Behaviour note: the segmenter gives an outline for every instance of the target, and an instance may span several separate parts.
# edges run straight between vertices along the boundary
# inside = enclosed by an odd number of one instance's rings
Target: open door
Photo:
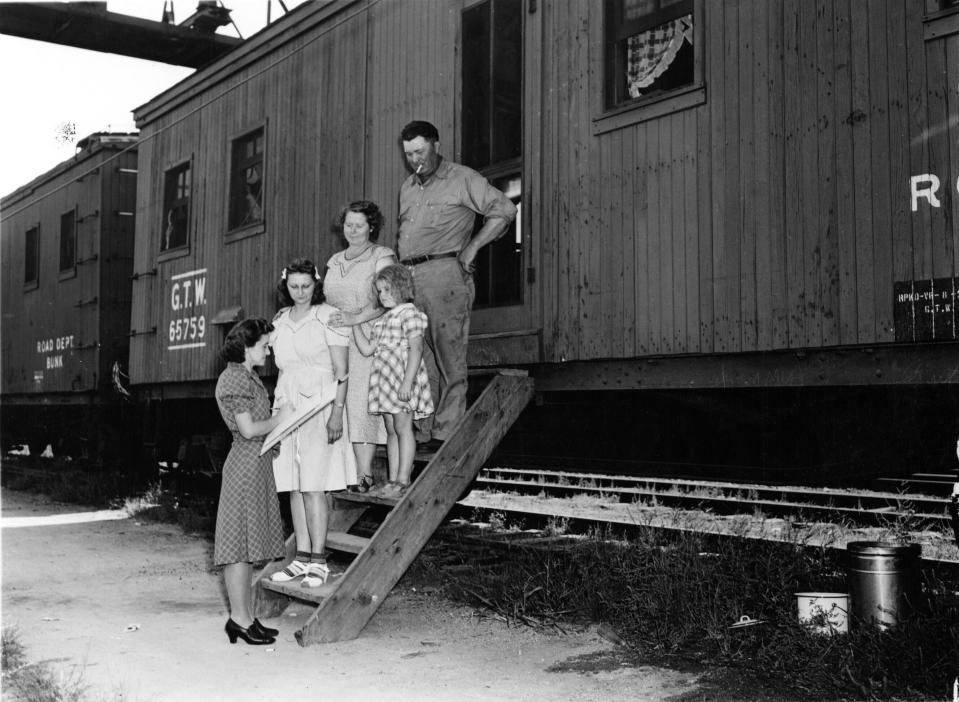
[[[534,230],[530,220],[528,168],[527,123],[524,106],[531,102],[526,92],[537,82],[525,80],[528,68],[526,3],[513,0],[481,0],[465,7],[462,13],[461,35],[463,39],[461,72],[460,131],[461,162],[481,172],[496,187],[508,195],[518,208],[517,219],[500,239],[482,250],[478,256],[475,275],[476,297],[471,326],[469,364],[475,366],[533,363],[540,361],[540,324],[536,311],[538,304],[534,258]]]

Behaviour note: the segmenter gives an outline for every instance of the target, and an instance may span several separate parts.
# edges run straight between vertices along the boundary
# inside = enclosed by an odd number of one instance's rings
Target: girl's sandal
[[[371,475],[365,475],[361,477],[356,485],[352,485],[348,487],[348,491],[354,493],[368,493],[375,486],[375,481]]]
[[[409,484],[405,484],[394,481],[390,481],[384,489],[380,492],[378,496],[393,499],[398,499],[404,495]]]

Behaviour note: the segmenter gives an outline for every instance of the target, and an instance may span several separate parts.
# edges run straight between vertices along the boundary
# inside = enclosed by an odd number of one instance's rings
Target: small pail
[[[816,592],[797,592],[796,596],[799,621],[813,633],[822,634],[847,633],[848,629],[847,615],[848,611],[848,595],[844,593]]]

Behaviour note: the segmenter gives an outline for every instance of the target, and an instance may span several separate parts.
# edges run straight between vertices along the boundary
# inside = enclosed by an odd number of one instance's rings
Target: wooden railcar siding
[[[898,0],[811,0],[799,3],[755,0],[704,3],[700,49],[705,55],[706,104],[592,136],[590,120],[599,114],[598,105],[583,106],[581,82],[588,66],[591,81],[602,81],[601,62],[586,63],[582,54],[591,23],[602,22],[600,7],[570,0],[544,4],[544,63],[557,69],[543,74],[542,94],[558,120],[546,122],[555,177],[543,179],[543,197],[549,208],[543,238],[556,270],[543,315],[546,360],[753,351],[893,342],[893,281],[956,276],[956,103],[948,100],[956,85],[958,36],[923,40],[923,4]],[[941,174],[944,209],[910,212],[909,177],[921,173]],[[622,268],[634,272],[626,290],[596,277],[617,277],[617,258],[628,251],[634,255]],[[613,203],[606,190],[627,174],[633,179],[628,201]],[[630,300],[631,325],[619,322],[622,299]],[[591,256],[597,249],[611,259],[597,268]],[[588,313],[596,308],[610,311],[599,318]]]
[[[130,315],[129,281],[133,246],[132,218],[116,215],[117,210],[131,211],[135,205],[136,176],[119,172],[119,168],[136,168],[136,150],[122,151],[130,144],[94,145],[3,199],[0,232],[2,239],[2,394],[7,400],[49,397],[53,395],[84,397],[86,401],[114,400],[110,387],[110,371],[115,361],[126,371],[128,359],[127,333]],[[76,213],[76,272],[60,275],[60,218],[67,212]],[[23,288],[25,231],[39,226],[39,277],[36,289]]]
[[[276,310],[275,289],[282,267],[293,257],[306,256],[321,266],[340,245],[329,226],[340,206],[363,194],[366,22],[346,21],[287,42],[271,53],[171,109],[143,130],[142,172],[138,212],[137,271],[158,271],[134,282],[133,329],[156,333],[137,334],[132,341],[131,377],[135,383],[162,383],[213,379],[222,367],[217,356],[229,323],[219,328],[210,323],[219,311],[240,307],[244,315],[271,318]],[[265,132],[263,230],[238,237],[227,233],[230,149],[233,140],[261,126]],[[188,158],[193,170],[188,251],[159,255],[165,169]],[[193,271],[204,271],[205,303],[184,313],[185,318],[203,316],[206,327],[201,346],[170,351],[170,323],[178,318],[171,306],[172,278]]]
[[[959,273],[956,118],[959,34],[929,37],[923,4],[909,0],[711,0],[697,3],[696,48],[702,58],[704,101],[618,128],[597,128],[603,117],[597,86],[603,85],[602,1],[554,0],[525,6],[524,200],[537,286],[532,317],[542,332],[542,361],[724,353],[879,344],[894,341],[893,281],[951,277]],[[326,226],[339,205],[362,194],[380,203],[390,222],[381,242],[395,244],[396,191],[406,174],[396,133],[411,118],[425,118],[438,125],[444,154],[457,158],[463,117],[459,111],[460,22],[465,0],[346,0],[311,6],[238,50],[234,71],[225,60],[143,109],[137,270],[161,272],[136,282],[133,327],[143,330],[157,324],[159,338],[134,337],[136,382],[210,379],[218,367],[213,346],[172,357],[163,349],[166,282],[174,273],[207,267],[210,312],[237,304],[248,314],[270,314],[276,271],[294,254],[325,260],[339,245]],[[223,245],[229,138],[258,123],[267,125],[266,233]],[[155,264],[164,168],[192,156],[195,177],[190,255]],[[927,172],[940,177],[943,206],[910,208],[909,177]]]

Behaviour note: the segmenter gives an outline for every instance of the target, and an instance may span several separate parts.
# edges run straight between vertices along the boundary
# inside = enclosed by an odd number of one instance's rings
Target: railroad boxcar
[[[121,435],[126,400],[129,341],[130,290],[133,258],[137,171],[136,134],[121,133],[95,133],[78,142],[77,154],[0,200],[2,235],[2,391],[4,443],[28,443],[36,454],[50,444],[55,455],[92,456],[117,448],[115,440]]]
[[[520,204],[518,223],[485,253],[479,267],[470,354],[472,365],[525,364],[533,369],[538,389],[549,391],[839,386],[950,385],[955,383],[959,194],[959,5],[953,0],[604,0],[421,0],[337,0],[304,4],[239,47],[134,111],[141,134],[131,365],[132,380],[153,398],[211,394],[221,330],[240,315],[271,315],[277,272],[291,256],[307,255],[321,263],[340,246],[328,224],[341,204],[366,195],[392,214],[405,170],[397,133],[410,118],[428,119],[439,127],[442,153],[484,173]]]

